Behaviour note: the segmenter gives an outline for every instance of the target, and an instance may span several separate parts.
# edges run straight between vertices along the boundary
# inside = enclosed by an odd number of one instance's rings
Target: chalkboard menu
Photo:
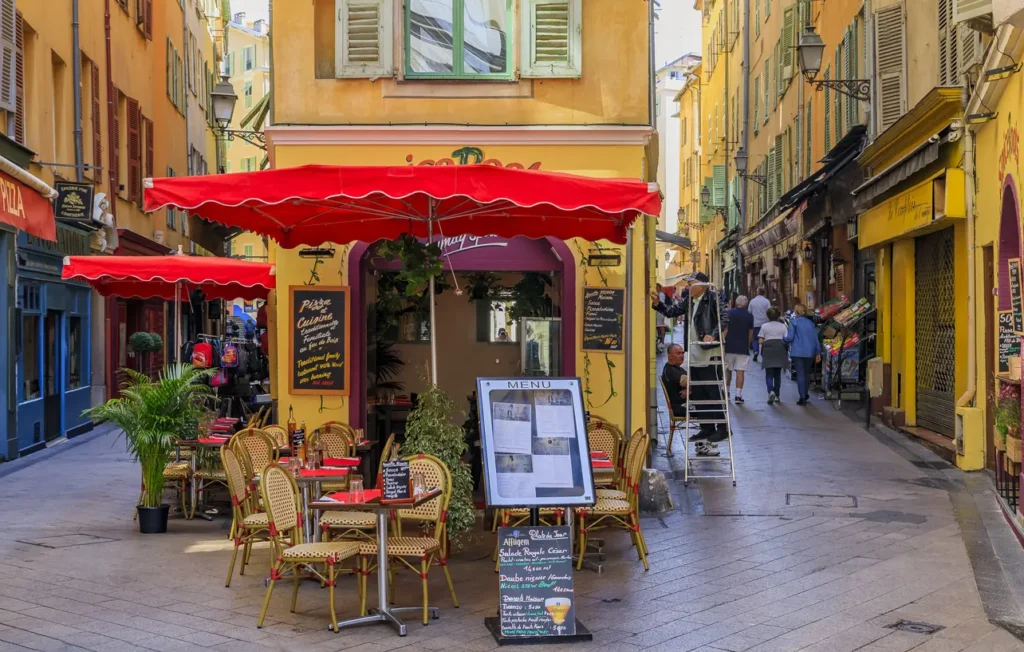
[[[998,318],[999,335],[998,340],[998,373],[1009,373],[1010,369],[1009,358],[1020,356],[1021,346],[1021,336],[1014,332],[1013,318],[1011,311],[998,311]]]
[[[350,295],[348,286],[290,286],[290,318],[286,325],[289,332],[291,363],[290,389],[292,394],[335,395],[349,395],[345,365],[349,359],[349,342],[347,330],[350,319]]]
[[[499,612],[501,635],[508,637],[572,636],[576,634],[576,626],[570,528],[566,526],[550,527],[503,527],[498,529],[499,595]]]
[[[1024,335],[1024,316],[1022,316],[1021,258],[1012,258],[1008,260],[1009,284],[1011,303],[1013,330],[1017,333]]]
[[[382,467],[382,502],[390,502],[411,500],[410,482],[411,476],[410,463],[406,460],[397,460],[384,463]]]
[[[583,299],[582,338],[582,349],[592,351],[623,352],[624,328],[625,288],[585,287]]]

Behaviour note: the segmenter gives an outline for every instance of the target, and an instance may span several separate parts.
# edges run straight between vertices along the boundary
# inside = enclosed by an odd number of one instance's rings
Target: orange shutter
[[[102,184],[102,152],[101,119],[100,74],[100,67],[94,62],[92,66],[91,88],[92,110],[93,138],[93,160],[92,164],[94,168],[92,171],[97,184]]]
[[[16,41],[15,87],[16,91],[15,105],[14,140],[20,144],[25,145],[26,141],[24,88],[25,84],[24,59],[24,24],[21,12],[17,12],[15,25]]]
[[[141,197],[141,158],[140,109],[137,100],[128,97],[127,104],[128,170],[128,201],[138,201]]]
[[[145,128],[145,176],[151,179],[154,175],[154,129],[152,120],[143,117],[142,121]]]
[[[144,30],[144,34],[147,39],[152,40],[152,36],[153,32],[152,27],[153,3],[152,0],[144,0],[145,11]]]

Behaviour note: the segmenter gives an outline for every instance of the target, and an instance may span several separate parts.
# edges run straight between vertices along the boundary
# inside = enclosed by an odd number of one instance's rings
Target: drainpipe
[[[977,393],[976,327],[975,323],[976,317],[975,223],[975,136],[973,130],[965,126],[964,147],[964,160],[966,200],[967,278],[967,306],[968,312],[967,321],[968,329],[967,384],[966,390],[956,403],[956,407],[965,407],[971,404]],[[964,79],[965,88],[969,88],[969,77],[965,72]]]
[[[84,176],[83,136],[82,123],[82,104],[81,81],[82,77],[80,41],[79,0],[72,0],[72,32],[73,40],[72,55],[73,61],[74,127],[75,165],[76,182],[82,183]]]
[[[108,173],[110,212],[114,219],[114,226],[116,231],[117,219],[117,198],[119,189],[113,184],[118,171],[113,169],[113,164],[115,160],[115,128],[114,119],[118,106],[118,99],[115,94],[112,76],[112,48],[111,25],[111,0],[105,0],[104,24],[105,36],[105,66],[107,81],[107,119],[108,137],[107,141],[109,166]],[[113,388],[114,373],[113,369],[108,369],[108,387]]]
[[[750,104],[749,92],[750,86],[750,48],[749,43],[750,17],[749,2],[744,2],[742,36],[743,34],[742,86],[743,100],[741,137],[742,141],[741,147],[743,151],[749,153],[749,133],[748,129]],[[737,234],[736,260],[737,270],[740,281],[740,292],[746,292],[746,276],[742,253],[738,246],[738,240],[746,231],[746,215],[748,204],[748,191],[749,181],[741,176],[741,204],[739,212],[739,226]]]
[[[875,61],[874,23],[873,4],[872,0],[864,0],[864,28],[866,67],[871,86],[870,91],[872,100],[878,97],[878,86],[876,78]],[[867,142],[873,141],[877,134],[876,126],[875,105],[873,101],[867,101],[869,117],[867,121]]]
[[[640,223],[627,231],[626,256],[625,264],[626,268],[624,331],[624,340],[623,345],[626,352],[624,368],[625,378],[624,384],[625,400],[624,433],[632,433],[632,374],[633,366],[631,346],[632,340],[632,284],[634,280],[633,259],[634,229],[643,228],[644,276],[645,287],[650,281],[650,263],[649,216],[641,216]],[[648,119],[653,135],[656,123],[655,48],[655,23],[654,0],[648,0],[648,102],[649,106]],[[656,401],[651,381],[651,374],[648,370],[645,374],[645,389],[644,394],[646,405],[653,406],[646,411],[645,427],[648,433],[657,428]],[[644,340],[645,361],[648,353],[652,351],[650,310],[644,310]],[[646,160],[644,174],[648,179],[657,178],[650,173],[651,160]],[[653,161],[653,165],[657,165],[657,161]]]

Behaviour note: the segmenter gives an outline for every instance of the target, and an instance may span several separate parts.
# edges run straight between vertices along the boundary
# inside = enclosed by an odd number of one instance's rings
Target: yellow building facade
[[[703,252],[700,234],[703,226],[702,217],[706,212],[701,205],[700,190],[703,183],[701,152],[701,80],[702,68],[699,64],[687,76],[683,87],[675,97],[679,107],[678,119],[680,132],[679,165],[679,184],[680,194],[679,233],[691,240],[691,249],[687,251],[680,250],[664,273],[667,279],[673,279],[692,272],[701,265]]]
[[[513,3],[460,0],[453,5],[471,19],[450,38],[459,44],[460,58],[420,40],[422,25],[429,17],[414,15],[401,1],[379,0],[371,13],[379,37],[373,56],[357,51],[347,39],[355,18],[347,2],[316,0],[311,6],[272,12],[271,29],[275,42],[289,45],[273,49],[272,125],[266,129],[272,166],[280,168],[309,164],[390,166],[481,163],[556,171],[596,177],[623,177],[653,180],[656,170],[648,146],[653,131],[650,99],[649,4],[601,0]],[[653,320],[645,290],[655,274],[653,217],[634,226],[628,246],[580,241],[551,241],[553,275],[561,281],[556,303],[563,322],[561,374],[581,376],[589,410],[627,429],[646,426],[653,368]],[[470,322],[444,322],[467,303],[449,293],[438,295],[438,384],[463,405],[476,376],[519,375],[518,351],[474,338]],[[344,398],[291,394],[286,329],[278,329],[270,357],[277,361],[275,393],[279,411],[290,408],[312,427],[333,418],[363,428],[375,398],[365,387],[365,361],[348,370],[353,392]],[[586,352],[578,344],[584,286],[625,288],[631,332],[621,353]],[[317,267],[319,282],[353,289],[352,351],[366,350],[366,336],[356,324],[364,318],[376,276],[366,243],[349,243],[339,236],[335,256]],[[277,264],[278,291],[271,301],[271,322],[281,322],[289,311],[287,287],[310,283],[312,260],[271,244],[270,259]],[[396,343],[404,362],[404,392],[422,391],[425,381],[417,376],[429,355],[429,343],[417,337]],[[586,258],[599,247],[620,255],[617,267],[588,267]],[[556,29],[555,49],[545,55],[536,37],[544,28]],[[494,244],[497,248],[524,246],[520,238]],[[444,242],[445,251],[463,244]]]

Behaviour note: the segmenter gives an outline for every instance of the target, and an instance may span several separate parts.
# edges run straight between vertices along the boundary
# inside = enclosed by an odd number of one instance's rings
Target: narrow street
[[[601,575],[585,570],[576,574],[577,615],[594,631],[594,643],[571,649],[763,652],[882,650],[956,651],[1024,650],[1022,643],[987,619],[954,506],[964,504],[963,474],[915,456],[912,449],[870,433],[822,400],[802,409],[793,403],[794,388],[787,380],[781,406],[766,406],[760,370],[750,371],[743,406],[735,407],[738,487],[725,481],[673,482],[676,511],[662,518],[645,518],[643,525],[650,549],[651,571],[644,573],[624,535],[607,535],[608,563]],[[484,530],[450,565],[462,607],[452,609],[441,576],[431,574],[431,599],[440,609],[440,619],[426,628],[412,622],[406,639],[381,626],[328,633],[326,594],[312,583],[301,587],[297,614],[288,613],[289,590],[276,591],[264,629],[254,626],[264,591],[266,547],[257,548],[247,573],[223,587],[230,551],[226,521],[172,520],[168,535],[140,535],[131,521],[139,474],[109,430],[65,445],[68,449],[0,478],[0,511],[5,517],[0,536],[0,649],[177,650],[250,650],[262,648],[297,650],[494,649],[482,619],[495,611],[496,583],[490,559],[494,536]],[[350,617],[356,611],[355,582],[350,576],[339,583],[339,616]],[[397,579],[397,603],[414,603],[418,595],[418,579],[405,574]],[[901,619],[942,627],[935,634],[922,634],[893,628]],[[678,470],[681,459],[658,456],[657,465]],[[1003,563],[1022,563],[1018,547]]]

